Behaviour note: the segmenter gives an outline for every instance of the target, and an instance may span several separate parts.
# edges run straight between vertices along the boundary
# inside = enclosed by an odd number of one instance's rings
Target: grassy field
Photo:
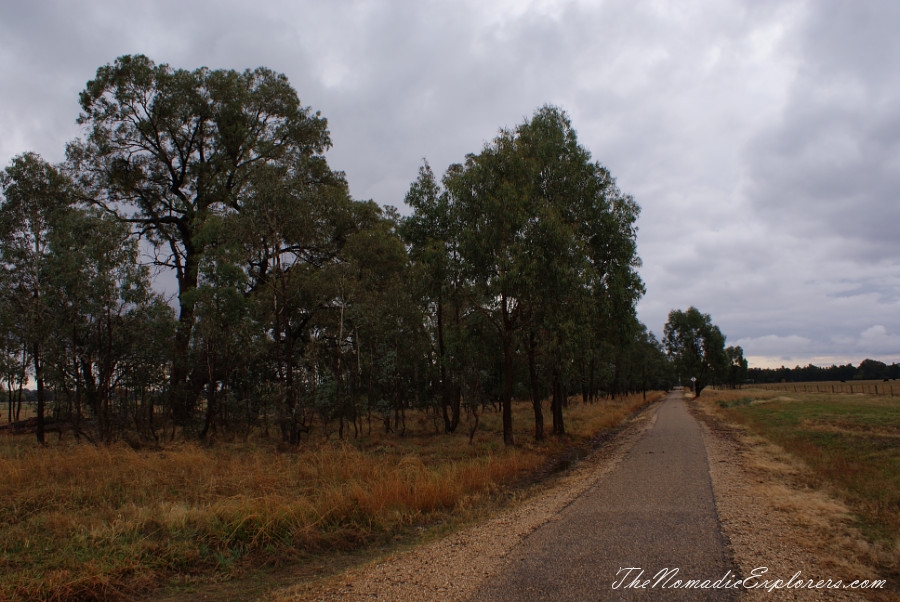
[[[751,388],[742,391],[712,392],[705,401],[716,405],[719,414],[774,443],[801,461],[806,468],[803,475],[810,486],[824,488],[847,504],[854,513],[861,532],[881,550],[886,567],[896,574],[900,567],[900,398],[877,394],[842,394],[774,391]]]
[[[887,381],[881,380],[851,380],[849,381],[831,381],[796,383],[773,383],[752,385],[752,389],[760,389],[772,391],[780,391],[794,393],[814,393],[851,394],[860,394],[892,396],[900,397],[900,382],[892,380]]]
[[[565,415],[570,436],[535,445],[528,430],[531,420],[528,403],[516,404],[517,447],[505,448],[502,442],[499,414],[485,413],[471,445],[466,434],[435,435],[432,422],[424,417],[408,421],[418,427],[404,437],[379,433],[344,442],[313,437],[293,453],[279,453],[275,442],[262,440],[238,446],[222,443],[204,447],[188,443],[174,444],[159,450],[134,450],[126,446],[97,447],[51,436],[48,447],[39,448],[30,436],[0,436],[0,600],[123,600],[158,587],[194,587],[216,580],[244,577],[265,567],[317,561],[337,552],[390,544],[474,518],[500,502],[509,491],[545,471],[557,459],[596,435],[617,425],[646,402],[639,396],[590,404],[573,402]]]

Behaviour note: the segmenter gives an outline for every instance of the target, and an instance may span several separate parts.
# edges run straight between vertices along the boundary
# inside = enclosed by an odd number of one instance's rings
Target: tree
[[[675,362],[680,378],[694,378],[694,396],[699,396],[701,392],[714,378],[717,373],[721,374],[724,370],[726,362],[724,346],[725,338],[718,327],[713,324],[709,314],[703,314],[693,306],[685,311],[675,310],[670,311],[664,330],[664,342],[667,352]]]
[[[461,412],[461,388],[456,375],[460,368],[451,342],[457,340],[461,326],[461,303],[459,285],[459,266],[457,248],[457,237],[459,226],[454,220],[449,194],[437,182],[430,166],[425,162],[406,196],[405,203],[414,209],[413,214],[402,221],[400,232],[410,251],[410,258],[421,266],[425,314],[433,323],[438,373],[438,392],[440,399],[445,432],[453,433],[459,425]]]
[[[212,241],[200,235],[205,223],[213,216],[241,212],[268,165],[304,173],[307,164],[324,165],[323,151],[331,145],[325,119],[303,107],[286,77],[263,67],[245,71],[198,69],[190,71],[157,64],[141,55],[119,57],[114,63],[101,67],[80,96],[82,111],[78,121],[87,130],[87,138],[69,144],[68,160],[90,194],[87,199],[135,227],[135,233],[152,243],[157,251],[157,264],[174,270],[178,286],[178,323],[173,346],[170,385],[171,403],[176,418],[183,421],[189,417],[200,379],[191,377],[189,350],[195,318],[195,303],[202,259]]]
[[[76,428],[86,409],[94,420],[98,440],[109,440],[113,435],[114,411],[124,418],[121,390],[125,385],[125,372],[130,372],[129,385],[139,386],[133,364],[127,361],[137,328],[134,324],[147,305],[159,301],[150,292],[148,268],[137,266],[138,246],[122,223],[99,211],[78,206],[75,184],[62,172],[32,153],[15,158],[2,175],[4,203],[0,209],[0,253],[3,263],[3,315],[9,317],[12,310],[15,318],[4,321],[6,339],[18,340],[27,350],[37,391],[37,436],[42,441],[47,386],[54,388],[57,416],[65,414],[76,421]]]
[[[744,358],[741,346],[730,346],[725,349],[725,357],[727,364],[727,380],[729,385],[732,389],[736,388],[747,379],[748,373],[748,361]]]
[[[37,440],[43,444],[46,394],[45,354],[47,342],[51,335],[53,314],[47,298],[51,285],[48,270],[51,252],[50,240],[53,230],[64,220],[73,200],[72,183],[64,174],[35,154],[27,153],[14,158],[9,166],[0,174],[3,202],[0,208],[0,255],[2,259],[4,302],[18,313],[18,333],[31,358],[33,375],[37,391]]]
[[[123,424],[125,415],[121,396],[115,392],[123,387],[127,353],[132,344],[133,330],[129,327],[144,306],[154,302],[155,297],[150,290],[149,269],[138,265],[138,242],[130,238],[127,227],[116,219],[92,209],[71,206],[50,232],[48,237],[50,253],[47,263],[48,289],[46,299],[52,309],[51,331],[53,335],[47,342],[47,367],[52,369],[58,397],[66,396],[74,406],[72,413],[77,421],[82,418],[82,401],[86,401],[94,420],[98,440],[109,441],[115,433],[114,423]]]
[[[861,380],[880,380],[889,377],[889,367],[884,363],[880,361],[869,359],[865,359],[860,364],[853,378]]]
[[[451,195],[463,229],[459,233],[459,249],[464,292],[469,304],[483,315],[496,329],[499,337],[503,379],[501,393],[501,406],[504,444],[514,444],[512,430],[512,406],[514,357],[518,333],[524,324],[523,297],[526,280],[523,271],[527,264],[524,258],[529,246],[525,230],[532,215],[532,195],[525,158],[517,152],[515,132],[502,130],[500,135],[479,154],[467,156],[465,165],[450,166],[444,182]]]
[[[501,400],[505,443],[512,444],[511,406],[518,349],[526,347],[535,417],[535,436],[541,438],[543,430],[538,377],[538,355],[552,386],[553,431],[559,436],[565,433],[562,410],[584,327],[592,314],[604,313],[612,320],[628,319],[643,289],[634,269],[639,265],[634,241],[637,206],[631,198],[620,193],[606,169],[590,160],[590,153],[580,145],[567,115],[556,107],[544,106],[531,119],[510,130],[504,130],[478,154],[467,156],[465,164],[450,166],[444,178],[452,224],[459,224],[452,248],[458,256],[460,291],[468,306],[482,314],[496,328],[501,348],[503,378]]]
[[[271,344],[272,373],[280,398],[278,406],[279,423],[284,443],[298,444],[300,432],[307,428],[300,400],[299,367],[318,327],[317,318],[330,311],[335,296],[329,288],[332,280],[332,270],[341,262],[340,255],[348,238],[358,231],[371,227],[377,220],[378,208],[372,202],[352,202],[343,174],[331,171],[322,157],[311,156],[287,164],[275,163],[257,167],[253,184],[241,209],[210,222],[217,225],[209,237],[220,250],[214,254],[218,263],[229,261],[236,267],[243,265],[241,276],[245,282],[245,293],[256,307],[256,315]]]

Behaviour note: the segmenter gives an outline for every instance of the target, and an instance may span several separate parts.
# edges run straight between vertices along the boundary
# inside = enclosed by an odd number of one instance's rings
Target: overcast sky
[[[900,363],[900,2],[868,0],[633,1],[495,0],[147,1],[0,1],[0,168],[21,152],[35,151],[54,163],[63,159],[65,142],[79,136],[77,95],[99,67],[124,54],[141,54],[171,66],[244,69],[264,65],[287,75],[302,101],[328,118],[334,145],[328,156],[332,168],[345,171],[354,197],[400,207],[424,157],[439,174],[493,138],[501,127],[515,126],[548,102],[568,111],[581,141],[641,206],[638,246],[647,293],[639,305],[639,318],[660,337],[669,311],[694,306],[711,315],[731,345],[741,345],[752,367],[858,362],[865,358]]]

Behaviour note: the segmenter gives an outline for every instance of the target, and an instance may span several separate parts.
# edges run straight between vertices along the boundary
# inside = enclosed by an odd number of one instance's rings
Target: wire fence
[[[764,383],[744,385],[750,387],[773,391],[780,391],[800,393],[830,393],[882,395],[889,396],[900,395],[900,384],[893,380],[887,381],[826,382],[782,383]]]

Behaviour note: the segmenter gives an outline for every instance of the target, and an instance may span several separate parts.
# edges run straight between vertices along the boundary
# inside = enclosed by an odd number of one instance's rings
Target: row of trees
[[[543,400],[549,398],[553,433],[565,433],[563,410],[571,393],[587,399],[670,386],[675,376],[662,344],[636,318],[635,305],[645,289],[637,274],[636,227],[639,207],[580,143],[565,112],[549,105],[437,177],[425,162],[404,201],[413,212],[404,218],[394,209],[351,198],[344,174],[330,169],[324,155],[331,143],[325,118],[303,106],[284,76],[262,68],[247,71],[174,69],[141,56],[125,56],[99,69],[80,96],[83,137],[68,144],[66,163],[52,166],[30,152],[15,158],[3,172],[0,214],[0,373],[9,396],[9,420],[28,380],[36,387],[38,440],[43,441],[47,411],[89,436],[108,441],[127,428],[150,438],[177,429],[204,439],[224,430],[277,429],[285,443],[296,444],[314,421],[343,435],[376,418],[388,429],[403,429],[406,409],[431,410],[447,433],[458,429],[462,412],[495,403],[502,409],[504,442],[513,444],[512,399],[531,399],[536,438],[544,437]],[[724,375],[710,354],[719,341],[698,330],[702,343],[678,341],[666,330],[666,346],[692,376]],[[699,365],[682,353],[687,345],[702,354]],[[173,297],[157,293],[174,275]]]
[[[752,382],[761,383],[841,381],[852,380],[872,380],[895,379],[900,378],[900,364],[893,363],[889,365],[878,360],[866,359],[857,366],[850,364],[823,367],[810,364],[804,367],[798,366],[791,368],[782,367],[778,368],[750,368],[748,377]]]

